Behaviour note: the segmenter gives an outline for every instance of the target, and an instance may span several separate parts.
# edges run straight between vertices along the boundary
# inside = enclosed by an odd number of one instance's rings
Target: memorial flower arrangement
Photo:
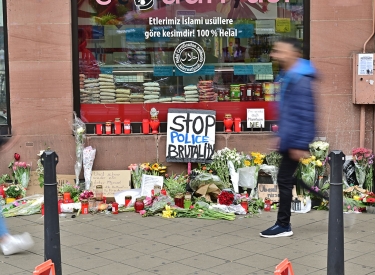
[[[231,183],[229,178],[229,174],[228,161],[230,161],[233,163],[235,170],[243,166],[243,155],[239,153],[238,153],[236,149],[230,150],[229,148],[225,147],[225,148],[217,151],[213,154],[212,161],[210,164],[210,169],[212,169],[215,174],[220,178],[226,188],[227,188],[231,187]]]
[[[306,158],[301,158],[299,164],[298,168],[296,172],[297,173],[297,177],[310,187],[312,187],[314,184],[316,180],[317,173],[316,168],[320,168],[323,164],[321,161],[314,156],[311,156]],[[303,194],[303,190],[298,190],[300,189],[297,185],[297,192],[300,196],[301,195]]]
[[[63,184],[62,184],[60,188],[59,187],[59,192],[62,194],[66,193],[70,193],[70,196],[72,200],[76,202],[79,201],[79,197],[80,191],[79,186],[71,184],[72,183],[67,182]]]
[[[144,163],[140,164],[130,164],[128,167],[129,170],[131,170],[131,174],[133,185],[134,188],[136,189],[141,188],[142,179],[142,175],[144,174],[148,174],[151,168],[149,163]]]
[[[309,145],[309,148],[311,155],[316,157],[316,159],[318,159],[322,161],[325,160],[328,155],[329,148],[329,144],[327,142],[319,141],[315,141]]]
[[[166,173],[166,171],[167,167],[157,162],[153,163],[150,167],[150,172],[153,176],[154,175],[158,176]]]
[[[79,198],[80,201],[85,199],[87,200],[94,197],[94,193],[93,192],[88,190],[84,190],[84,191],[80,193]]]
[[[20,184],[12,184],[7,187],[4,188],[5,193],[8,198],[15,198],[15,199],[23,197],[26,195],[26,189]]]
[[[277,167],[277,168],[280,167],[281,162],[282,158],[282,156],[279,152],[275,151],[274,151],[272,152],[271,152],[265,156],[266,163],[269,165]]]
[[[218,203],[229,206],[229,205],[233,204],[235,197],[235,195],[231,192],[224,190],[218,195]]]
[[[29,183],[30,177],[30,175],[31,165],[25,162],[21,162],[15,161],[17,162],[14,162],[12,167],[14,178],[17,182],[23,186],[23,188],[27,188]]]
[[[75,138],[76,146],[76,160],[75,167],[76,185],[80,184],[79,183],[79,176],[82,168],[83,158],[83,152],[86,135],[86,127],[84,122],[74,113],[74,117],[73,130]]]
[[[355,172],[358,183],[360,188],[364,187],[370,190],[372,189],[373,183],[373,169],[374,155],[373,155],[371,150],[366,148],[355,148],[352,152],[353,160],[355,167]]]

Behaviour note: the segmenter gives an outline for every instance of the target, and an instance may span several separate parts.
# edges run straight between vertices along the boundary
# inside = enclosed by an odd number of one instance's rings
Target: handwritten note
[[[271,199],[272,202],[278,202],[280,198],[279,199],[279,194],[278,185],[276,184],[263,184],[259,183],[258,186],[258,194],[259,198],[265,200],[263,199],[267,198]],[[292,191],[293,197],[293,198],[297,197],[296,189],[295,185]]]
[[[96,185],[103,185],[103,195],[107,197],[113,197],[116,192],[122,191],[130,189],[130,185],[131,171],[129,170],[103,170],[99,171],[92,171],[91,181],[91,185],[90,190],[95,192]]]
[[[26,194],[28,196],[34,195],[37,194],[44,194],[44,188],[41,188],[38,179],[38,175],[35,171],[31,171],[30,175],[30,179]],[[69,182],[73,184],[75,184],[75,175],[68,175],[58,174],[56,175],[57,179],[57,188],[59,189],[63,183],[65,183]]]
[[[264,128],[265,122],[265,116],[264,109],[259,108],[259,109],[254,108],[252,109],[247,109],[247,128]]]
[[[143,174],[142,176],[141,195],[142,196],[147,196],[151,197],[151,190],[153,190],[155,185],[159,185],[162,189],[163,185],[163,177],[161,176],[157,176],[147,175]]]

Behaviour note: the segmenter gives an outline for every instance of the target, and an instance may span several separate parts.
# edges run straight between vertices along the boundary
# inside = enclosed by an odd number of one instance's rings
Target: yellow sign
[[[290,18],[277,18],[276,21],[276,32],[282,33],[286,33],[291,31],[291,25]]]

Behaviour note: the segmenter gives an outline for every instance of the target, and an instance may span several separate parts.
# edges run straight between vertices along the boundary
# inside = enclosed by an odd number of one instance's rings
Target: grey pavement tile
[[[194,238],[190,238],[186,236],[175,234],[174,235],[171,231],[168,236],[160,237],[159,236],[155,238],[155,241],[161,243],[166,244],[172,246],[172,247],[190,243],[193,242],[194,242],[198,239]]]
[[[192,257],[197,254],[196,253],[188,250],[176,247],[173,247],[163,250],[157,252],[157,256],[161,258],[165,259],[169,261],[178,261],[187,258]]]
[[[156,240],[156,239],[170,236],[172,233],[176,233],[165,228],[164,230],[153,228],[145,228],[143,229],[142,229],[137,232],[130,233],[131,236],[134,236],[139,238],[139,240],[144,240],[142,239],[149,240]]]
[[[210,225],[203,228],[214,232],[224,233],[231,232],[231,231],[236,232],[236,231],[248,228],[248,225],[230,224],[224,223],[226,224],[220,224]]]
[[[228,222],[230,223],[232,221],[216,220],[199,219],[195,218],[181,218],[177,220],[184,224],[193,226],[195,228],[199,228],[209,226],[207,225],[221,224],[224,222]]]
[[[61,258],[63,262],[67,262],[71,259],[80,258],[85,257],[90,255],[92,253],[88,253],[77,249],[76,250],[77,246],[72,247],[62,246],[61,247]]]
[[[299,264],[312,267],[319,269],[322,269],[327,267],[327,253],[323,253],[319,254],[312,254],[298,258],[298,264]]]
[[[141,269],[130,266],[125,264],[120,263],[116,262],[118,263],[112,263],[108,265],[102,266],[87,270],[87,272],[89,272],[92,274],[130,274],[141,271]]]
[[[156,268],[162,265],[168,264],[169,262],[168,260],[160,258],[156,256],[152,255],[142,255],[132,258],[130,258],[126,259],[126,264],[133,267],[144,270],[147,270],[151,272],[150,269]],[[154,254],[157,255],[157,253]]]
[[[372,253],[366,253],[368,254],[363,254],[355,258],[348,260],[348,262],[364,266],[371,268],[373,268],[375,272],[375,267],[374,254]],[[344,254],[345,256],[345,251]]]
[[[223,264],[227,261],[219,258],[210,256],[206,254],[199,254],[201,255],[196,255],[192,257],[177,261],[179,263],[189,266],[199,269],[205,269],[203,270],[209,269],[215,266]]]
[[[119,233],[119,235],[114,237],[103,239],[103,241],[110,244],[116,245],[119,247],[126,247],[133,244],[139,243],[140,240],[139,237],[134,236],[130,235],[125,232],[123,233]]]
[[[320,243],[310,241],[302,240],[297,240],[299,241],[294,241],[294,242],[290,244],[286,244],[284,247],[285,249],[294,250],[302,252],[306,252],[307,251],[310,253],[314,253],[327,251],[327,246]]]
[[[362,252],[358,252],[351,250],[346,249],[344,245],[344,256],[345,262],[350,260],[354,259],[354,262],[356,258],[364,256]]]
[[[366,241],[370,238],[366,238],[365,240],[360,240],[356,239],[345,243],[344,246],[345,251],[350,250],[360,252],[363,254],[365,254],[371,252],[375,252],[375,246],[373,245],[369,245],[368,241]]]
[[[79,268],[83,270],[87,270],[106,265],[110,264],[112,261],[103,258],[99,256],[93,255],[89,255],[78,258],[78,257],[70,259],[64,262],[74,267]]]
[[[282,247],[278,247],[278,248],[267,251],[259,252],[258,253],[265,256],[270,256],[274,258],[287,258],[291,261],[299,261],[298,259],[302,257],[307,256],[314,253],[309,251],[309,246],[305,246],[305,251],[290,249],[291,248]]]
[[[190,230],[182,231],[181,231],[177,234],[185,236],[189,238],[196,239],[205,239],[217,236],[222,236],[223,234],[222,232],[218,232],[210,230],[208,230],[204,228],[199,228]]]
[[[211,269],[209,270],[199,270],[192,273],[186,274],[189,275],[214,275],[223,274],[221,273],[213,273]]]
[[[70,246],[74,246],[91,242],[91,239],[83,236],[72,233],[72,234],[65,236],[63,234],[60,238],[60,243],[63,245]]]
[[[252,267],[258,269],[266,269],[275,267],[276,265],[280,263],[283,259],[271,257],[272,256],[266,256],[259,254],[254,254],[249,257],[244,258],[234,261],[235,263],[243,265]]]
[[[4,257],[0,256],[0,266],[1,274],[15,274],[25,271],[22,268],[18,267],[17,267],[16,263],[11,264],[3,262],[3,258]],[[30,272],[27,274],[29,275],[32,273]],[[34,270],[33,268],[32,270]]]
[[[249,242],[249,238],[248,237],[244,238],[227,234],[222,234],[224,235],[221,235],[210,238],[211,241],[222,245],[229,246],[237,246],[238,244],[247,243],[248,240]]]
[[[116,248],[118,249],[113,249],[109,251],[103,252],[100,253],[100,257],[110,260],[114,262],[117,262],[126,264],[128,258],[129,259],[141,256],[144,254],[141,252],[135,251],[128,248]]]
[[[249,266],[228,261],[223,264],[215,266],[210,268],[209,271],[213,272],[217,274],[227,274],[246,275],[256,271],[260,269]]]
[[[76,249],[84,252],[92,254],[96,254],[113,249],[119,247],[112,244],[107,243],[104,241],[98,241],[92,240],[91,242],[85,243],[75,246]]]
[[[133,273],[129,273],[129,275],[147,275],[156,274],[154,272],[150,272],[145,270],[141,270],[143,271]]]
[[[191,251],[199,253],[205,253],[216,250],[221,249],[222,249],[226,246],[212,242],[209,240],[201,240],[199,241],[177,246],[179,247]]]
[[[180,234],[182,232],[198,229],[202,228],[200,226],[196,226],[193,224],[187,224],[182,222],[183,218],[179,218],[179,219],[176,218],[171,220],[173,220],[173,223],[170,223],[162,227],[158,226],[157,229],[159,230],[163,230],[172,233]]]
[[[86,271],[83,270],[79,268],[75,267],[72,266],[64,263],[64,260],[62,260],[61,270],[63,275],[81,274],[87,274]]]
[[[148,271],[154,273],[152,274],[169,275],[174,275],[178,274],[181,275],[185,275],[190,274],[194,272],[199,271],[199,268],[188,266],[179,263],[173,262],[172,263],[168,263],[149,269],[148,270]]]
[[[280,247],[280,245],[276,244],[262,242],[262,240],[260,237],[259,240],[245,240],[241,243],[234,245],[235,248],[249,252],[248,255],[251,255],[256,253],[260,253],[265,251],[269,251]]]
[[[7,221],[8,226],[13,227],[15,228],[24,226],[25,225],[34,224],[34,222],[29,220],[22,219],[22,217],[8,217],[10,218],[6,218],[6,223]]]
[[[375,270],[374,267],[369,267],[365,265],[358,264],[351,261],[344,263],[345,273],[346,274],[365,275],[375,274]]]
[[[167,245],[157,242],[149,240],[141,240],[140,238],[140,241],[138,243],[126,246],[131,250],[132,250],[144,253],[145,254],[153,254],[158,251],[168,249],[172,247],[172,246]]]
[[[214,250],[216,251],[207,252],[206,255],[218,258],[224,260],[233,262],[231,261],[233,261],[244,258],[245,257],[248,255],[248,252],[239,249],[235,246],[233,247],[226,247],[222,249]]]
[[[22,270],[34,270],[36,266],[37,266],[44,262],[44,257],[41,255],[34,254],[26,252],[22,252],[24,253],[20,253],[9,256],[0,257],[0,259],[1,263],[5,263],[19,268]]]

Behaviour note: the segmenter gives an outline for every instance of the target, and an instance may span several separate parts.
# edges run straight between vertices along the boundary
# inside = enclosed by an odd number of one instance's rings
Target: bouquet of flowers
[[[235,170],[243,166],[243,155],[237,152],[236,149],[230,150],[229,148],[225,147],[224,149],[216,151],[213,156],[212,158],[212,162],[210,164],[210,169],[212,169],[221,180],[226,188],[227,188],[231,187],[231,183],[229,179],[229,174],[228,161],[231,161],[233,163]]]
[[[12,168],[13,170],[15,180],[23,186],[23,188],[27,188],[30,179],[30,175],[31,165],[26,163],[27,162],[19,162],[15,161]]]
[[[156,162],[151,165],[150,170],[151,174],[154,175],[158,176],[162,174],[166,173],[166,171],[167,167],[162,165],[162,164]]]
[[[148,173],[150,170],[151,169],[149,163],[145,163],[141,164],[130,164],[128,167],[129,170],[131,170],[131,174],[133,185],[134,188],[136,189],[141,188],[142,179],[142,175],[144,174],[148,174]]]
[[[83,151],[86,135],[86,127],[82,120],[78,118],[76,114],[74,112],[74,119],[73,130],[75,138],[76,146],[76,160],[75,167],[76,185],[79,185],[79,176],[82,168],[83,156]]]
[[[329,145],[327,142],[319,141],[315,141],[309,145],[310,152],[312,156],[314,156],[321,161],[323,161],[328,155]]]
[[[282,157],[281,154],[275,151],[266,155],[265,158],[267,164],[262,164],[260,167],[261,170],[267,174],[271,175],[273,182],[273,184],[277,184],[277,177],[278,171],[281,161]]]
[[[220,204],[229,206],[229,205],[233,204],[235,198],[234,193],[226,190],[222,190],[222,191],[218,196],[218,203]]]
[[[357,149],[353,149],[352,153],[356,176],[360,188],[363,188],[364,184],[367,189],[372,189],[373,182],[372,178],[373,172],[372,168],[373,170],[372,164],[373,166],[374,157],[371,150],[370,149],[362,148],[355,148]]]
[[[88,200],[89,198],[93,198],[94,197],[94,193],[91,191],[86,190],[84,191],[79,195],[79,199],[80,201],[85,199]]]
[[[25,188],[20,184],[12,184],[5,188],[4,189],[5,193],[8,198],[20,198],[25,196],[26,192]]]
[[[62,194],[66,193],[70,193],[70,198],[76,202],[80,199],[79,198],[80,191],[79,186],[71,184],[72,183],[66,182],[59,188],[59,192]]]
[[[91,185],[91,179],[93,163],[95,158],[96,153],[96,149],[92,148],[92,146],[88,146],[83,149],[83,165],[84,169],[85,185],[85,190],[89,190]]]
[[[301,159],[299,165],[300,179],[310,187],[312,187],[314,184],[316,180],[316,176],[317,174],[316,170],[317,166],[318,168],[322,166],[323,164],[321,161],[314,156],[310,156],[310,157]],[[299,194],[301,193],[299,189]]]

